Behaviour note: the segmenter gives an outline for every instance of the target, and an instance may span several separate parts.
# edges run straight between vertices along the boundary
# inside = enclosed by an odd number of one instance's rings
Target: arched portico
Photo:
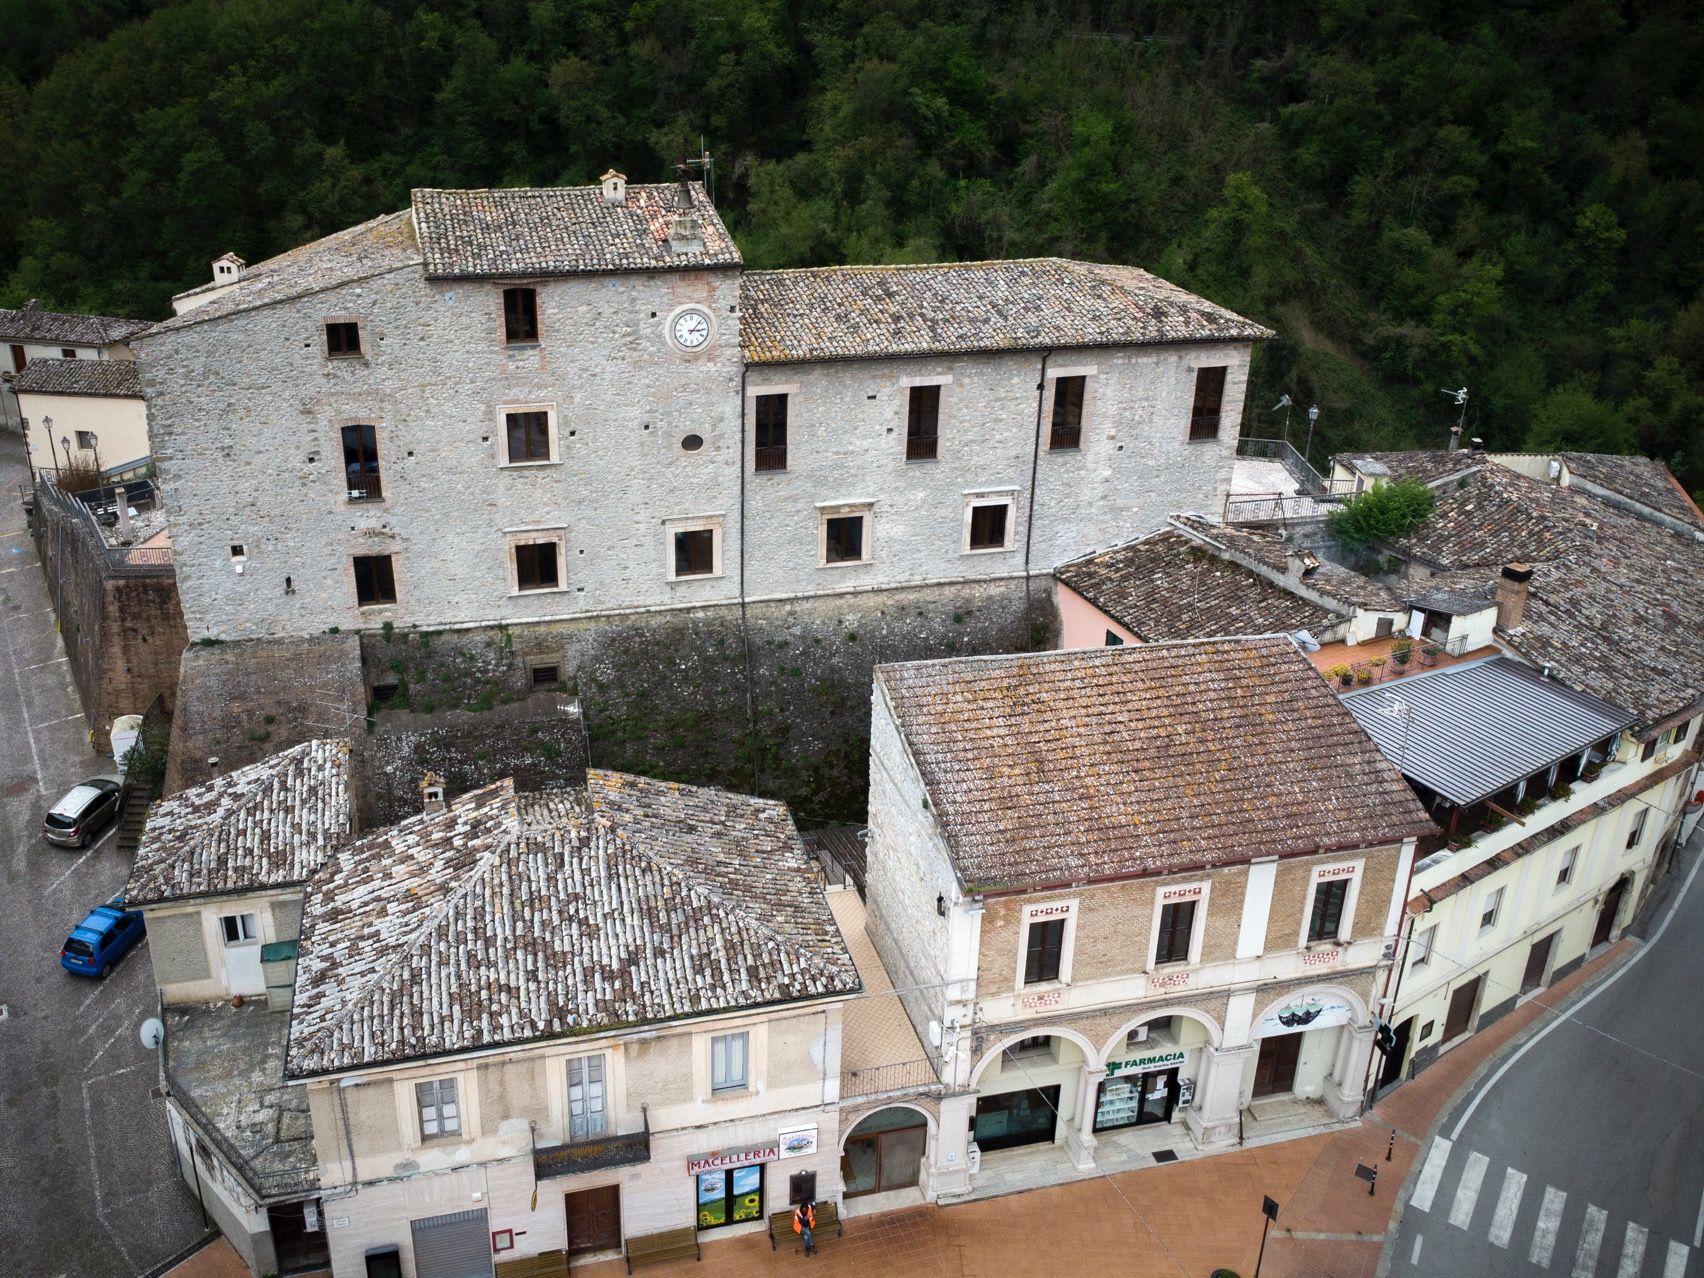
[[[1099,1069],[1104,1058],[1087,1038],[1077,1031],[1061,1026],[1043,1026],[1007,1035],[981,1057],[971,1074],[969,1086],[973,1089],[977,1088],[984,1073],[1007,1050],[1043,1037],[1062,1039],[1076,1046],[1090,1069]]]
[[[1198,1009],[1190,1007],[1170,1007],[1145,1011],[1124,1024],[1108,1039],[1100,1054],[1103,1061],[1115,1059],[1125,1052],[1129,1039],[1129,1035],[1141,1025],[1166,1018],[1183,1017],[1198,1023],[1206,1032],[1208,1046],[1218,1049],[1223,1043],[1223,1029],[1212,1016]]]
[[[1091,1166],[1092,1140],[1085,1146],[1078,1139],[1083,1114],[1092,1111],[1093,1086],[1105,1074],[1101,1056],[1092,1042],[1079,1031],[1062,1026],[1042,1024],[1005,1034],[979,1059],[969,1078],[975,1094],[972,1128],[977,1150],[983,1155],[1027,1145],[1064,1142],[1078,1166]]]
[[[899,1101],[866,1112],[845,1129],[841,1144],[841,1160],[844,1195],[851,1199],[895,1194],[920,1188],[926,1178],[929,1156],[938,1126],[935,1116],[921,1106]]]
[[[1357,1111],[1371,1053],[1372,1027],[1368,1006],[1361,995],[1341,984],[1323,984],[1293,991],[1271,1000],[1254,1015],[1249,1032],[1256,1053],[1247,1093],[1252,1112],[1260,1116],[1262,1102],[1289,1104],[1294,1101],[1321,1102],[1333,1117],[1345,1118]]]

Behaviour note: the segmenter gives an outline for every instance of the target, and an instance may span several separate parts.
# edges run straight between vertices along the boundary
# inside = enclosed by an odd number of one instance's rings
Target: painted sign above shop
[[[1255,1037],[1263,1038],[1347,1024],[1352,1018],[1351,1008],[1347,1003],[1337,999],[1309,995],[1281,1005],[1262,1017],[1255,1025]]]
[[[818,1128],[815,1124],[784,1129],[778,1133],[779,1155],[782,1159],[816,1154],[818,1147]]]
[[[1170,1050],[1122,1060],[1108,1060],[1107,1065],[1108,1076],[1119,1076],[1144,1073],[1180,1065],[1186,1060],[1186,1053],[1182,1050]]]
[[[689,1174],[693,1174],[778,1159],[780,1150],[777,1142],[752,1147],[734,1148],[689,1158],[688,1163]]]

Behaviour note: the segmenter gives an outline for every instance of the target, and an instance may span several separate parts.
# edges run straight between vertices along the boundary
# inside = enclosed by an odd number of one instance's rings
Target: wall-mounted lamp
[[[940,917],[945,917],[947,913],[946,902],[943,894],[938,894],[935,905],[937,913]]]

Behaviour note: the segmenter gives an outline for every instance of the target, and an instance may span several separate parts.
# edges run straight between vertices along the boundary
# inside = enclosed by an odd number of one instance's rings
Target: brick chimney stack
[[[1519,628],[1523,620],[1533,568],[1525,563],[1511,563],[1504,566],[1496,588],[1497,626],[1505,631]]]

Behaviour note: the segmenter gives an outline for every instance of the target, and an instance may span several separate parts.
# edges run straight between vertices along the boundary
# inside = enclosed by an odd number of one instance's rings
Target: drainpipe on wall
[[[758,745],[756,736],[750,639],[747,612],[746,560],[747,555],[745,446],[746,436],[747,381],[749,369],[742,358],[739,404],[739,508],[738,521],[739,543],[738,570],[738,591],[744,665],[744,676],[751,773],[751,794],[758,795]]]
[[[1039,449],[1046,381],[1046,371],[1053,349],[1044,351],[1039,371],[1032,456],[1032,467],[1027,501],[1024,557],[1025,593],[1025,616],[1030,638],[1034,636],[1031,572],[1031,560],[1037,479],[1039,463]]]

